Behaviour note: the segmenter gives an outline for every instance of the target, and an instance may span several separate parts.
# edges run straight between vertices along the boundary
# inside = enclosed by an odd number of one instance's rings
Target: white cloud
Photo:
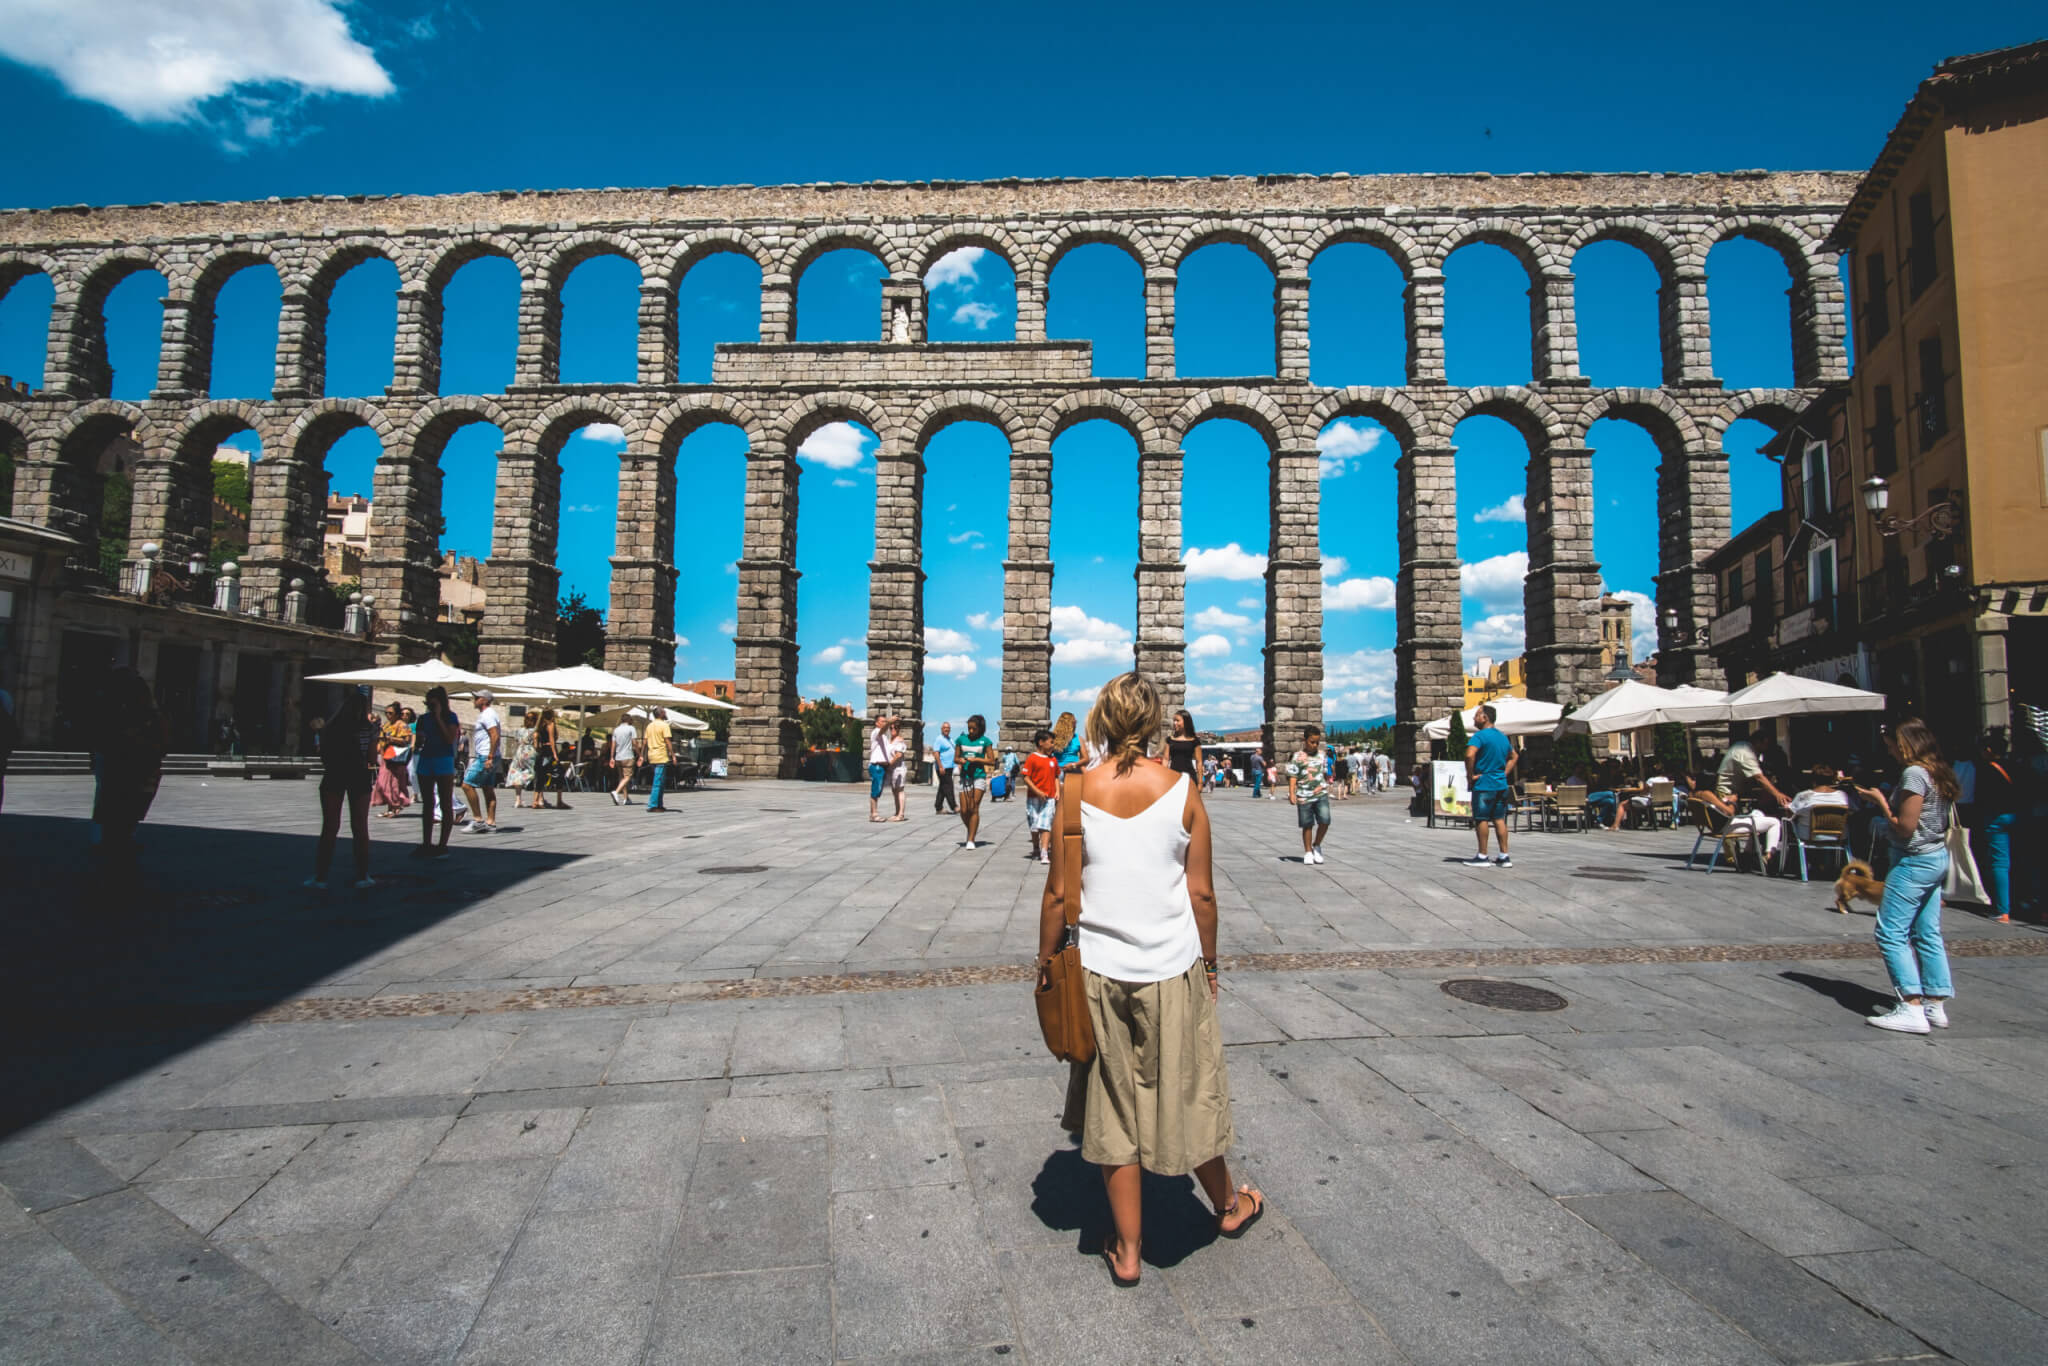
[[[1252,666],[1233,662],[1199,663],[1193,666],[1185,694],[1187,707],[1198,716],[1198,725],[1206,727],[1233,728],[1254,723],[1263,715],[1263,686],[1260,671]]]
[[[687,648],[690,644],[689,638],[679,635],[674,635],[672,643],[674,648]]]
[[[215,121],[229,150],[240,150],[242,141],[268,141],[279,136],[298,103],[311,95],[334,94],[379,97],[393,93],[394,85],[372,50],[352,34],[342,5],[330,0],[184,0],[176,5],[154,0],[0,0],[0,54],[52,74],[73,96],[108,105],[135,122]],[[211,118],[204,106],[225,96],[230,106],[226,120]]]
[[[967,633],[948,628],[927,626],[924,633],[924,644],[928,652],[959,653],[972,650],[974,646],[973,640]]]
[[[1134,659],[1133,646],[1129,641],[1113,642],[1084,639],[1055,641],[1054,662],[1058,664],[1075,665],[1098,663],[1115,663],[1128,667]]]
[[[966,288],[978,280],[977,266],[986,254],[985,247],[963,246],[950,251],[936,261],[926,273],[925,280],[928,289],[947,287]]]
[[[1321,559],[1321,577],[1326,580],[1337,578],[1343,574],[1349,566],[1346,557],[1325,555]]]
[[[1192,659],[1203,659],[1227,656],[1231,650],[1231,642],[1221,634],[1210,633],[1199,636],[1186,645],[1186,656]]]
[[[1234,629],[1250,626],[1252,617],[1228,612],[1216,607],[1209,607],[1195,614],[1190,620],[1196,627],[1211,630]]]
[[[814,664],[827,665],[840,663],[846,657],[846,652],[843,646],[834,645],[817,651],[814,656]]]
[[[847,660],[840,665],[839,671],[844,677],[865,682],[869,672],[869,665],[867,659]]]
[[[1000,671],[1002,667],[1002,661],[1000,657],[984,657],[981,661],[982,666],[993,671]]]
[[[570,504],[562,507],[561,512],[572,514],[586,514],[595,513],[603,510],[599,505],[590,503],[583,504]]]
[[[843,470],[857,466],[866,452],[867,435],[859,428],[848,422],[827,423],[809,435],[799,448],[798,457],[830,469]]]
[[[1117,623],[1091,617],[1080,607],[1055,605],[1051,610],[1050,633],[1054,639],[1083,639],[1104,642],[1125,642],[1131,639],[1131,631]]]
[[[738,576],[738,565],[736,560],[725,564],[723,572],[728,575]]]
[[[1391,650],[1361,650],[1324,655],[1324,713],[1333,720],[1367,719],[1394,711],[1395,660]]]
[[[1463,595],[1475,598],[1490,606],[1503,606],[1519,604],[1523,601],[1523,588],[1528,569],[1528,558],[1525,551],[1513,551],[1477,562],[1461,564],[1461,586]]]
[[[1657,610],[1655,602],[1649,595],[1637,590],[1604,589],[1610,594],[1628,600],[1632,605],[1631,629],[1632,633],[1631,645],[1632,659],[1638,662],[1658,652]]]
[[[1263,610],[1264,604],[1261,599],[1250,597],[1237,599],[1236,605],[1240,608],[1256,612]]]
[[[1060,689],[1052,692],[1051,697],[1053,701],[1073,705],[1091,705],[1099,693],[1099,686],[1074,689]]]
[[[1479,657],[1512,658],[1524,652],[1526,639],[1524,615],[1519,612],[1494,613],[1464,628],[1462,652],[1466,669],[1473,668]]]
[[[718,624],[718,633],[725,636],[733,636],[737,634],[738,624],[734,619],[725,619]]]
[[[616,424],[606,423],[595,423],[582,428],[579,434],[584,439],[603,444],[614,445],[624,445],[627,439],[622,427]]]
[[[1386,609],[1395,606],[1395,583],[1383,575],[1325,583],[1323,593],[1324,610],[1347,611],[1362,609]]]
[[[979,630],[991,630],[999,632],[1003,629],[1003,613],[980,612],[967,615],[965,619],[970,627]]]
[[[1216,549],[1191,549],[1182,556],[1186,578],[1191,581],[1212,580],[1241,581],[1257,580],[1264,577],[1268,561],[1267,556],[1246,552],[1236,541]]]
[[[962,653],[927,655],[924,663],[925,673],[956,677],[964,677],[976,673],[977,663],[970,655]]]
[[[947,539],[950,544],[959,545],[981,537],[982,533],[977,530],[971,529],[961,533],[948,535]]]
[[[841,476],[835,476],[831,482],[832,486],[836,488],[849,488],[856,487],[858,481],[853,479]]]
[[[1475,523],[1526,523],[1527,519],[1524,494],[1511,494],[1502,504],[1481,510],[1474,517]]]
[[[956,308],[952,315],[952,321],[957,324],[971,325],[978,331],[986,331],[992,323],[1000,317],[999,310],[981,301],[969,301]]]
[[[1349,420],[1339,420],[1324,428],[1316,442],[1319,453],[1319,477],[1326,479],[1341,477],[1352,463],[1378,446],[1385,433],[1375,426],[1360,426]]]

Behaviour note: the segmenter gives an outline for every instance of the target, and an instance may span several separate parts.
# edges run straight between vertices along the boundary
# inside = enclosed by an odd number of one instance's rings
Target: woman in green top
[[[955,745],[961,779],[960,810],[967,836],[964,847],[972,851],[977,845],[980,806],[988,789],[996,753],[995,741],[987,735],[985,717],[976,713],[967,720],[967,734]]]

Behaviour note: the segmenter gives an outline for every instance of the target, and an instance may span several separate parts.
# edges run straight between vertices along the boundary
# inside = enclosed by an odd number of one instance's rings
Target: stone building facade
[[[1640,422],[1660,448],[1660,600],[1681,622],[1661,653],[1667,679],[1712,681],[1712,663],[1693,633],[1713,613],[1714,585],[1696,561],[1730,533],[1724,428],[1742,416],[1776,421],[1846,369],[1841,284],[1827,238],[1855,179],[1821,172],[1696,175],[1296,176],[689,188],[306,199],[0,212],[0,290],[38,270],[56,282],[43,392],[0,395],[0,439],[17,446],[16,513],[91,542],[97,450],[118,437],[141,444],[131,541],[156,540],[175,558],[204,533],[205,456],[223,436],[251,427],[262,436],[247,582],[265,601],[319,564],[327,448],[350,428],[371,427],[384,444],[373,491],[379,511],[364,581],[399,658],[431,651],[442,448],[460,425],[486,420],[502,433],[481,667],[498,673],[551,665],[562,443],[586,422],[623,428],[608,665],[623,673],[667,675],[672,665],[677,454],[683,438],[705,423],[732,423],[748,436],[732,762],[736,775],[791,773],[798,752],[796,610],[797,446],[828,421],[859,421],[880,438],[869,632],[869,708],[919,716],[924,652],[920,504],[925,442],[955,419],[991,422],[1011,444],[1002,712],[1012,740],[1046,719],[1050,708],[1052,441],[1073,423],[1103,417],[1131,432],[1140,464],[1136,661],[1176,704],[1185,691],[1180,442],[1202,420],[1234,417],[1262,433],[1271,453],[1265,666],[1268,743],[1322,717],[1318,431],[1341,416],[1377,419],[1399,444],[1397,700],[1401,757],[1412,755],[1416,728],[1462,698],[1454,429],[1474,413],[1505,417],[1527,441],[1529,691],[1568,700],[1599,689],[1600,571],[1592,553],[1590,426],[1604,416]],[[1320,250],[1358,240],[1387,251],[1406,278],[1407,383],[1399,387],[1331,389],[1309,383],[1308,271]],[[1217,240],[1246,245],[1273,270],[1277,374],[1221,381],[1177,377],[1173,351],[1175,274],[1186,255]],[[1729,391],[1711,373],[1706,253],[1736,235],[1770,244],[1791,272],[1795,390]],[[1613,238],[1638,246],[1658,268],[1664,383],[1656,388],[1594,389],[1579,374],[1571,263],[1580,247]],[[1475,240],[1505,246],[1529,272],[1533,383],[1468,389],[1445,382],[1444,260]],[[1046,339],[1048,281],[1067,250],[1103,241],[1130,253],[1144,271],[1146,377],[1095,379],[1088,344]],[[510,259],[522,276],[516,380],[503,395],[440,393],[441,291],[457,268],[483,255]],[[637,384],[561,385],[558,364],[562,284],[573,267],[598,254],[628,258],[642,274]],[[395,380],[381,399],[322,398],[327,300],[340,275],[372,255],[392,259],[401,277]],[[691,265],[719,251],[745,254],[761,267],[760,344],[719,346],[711,384],[677,384],[677,286]],[[231,273],[268,263],[284,282],[273,399],[209,400],[214,299]],[[1016,341],[927,343],[925,273],[946,252],[971,244],[999,254],[1015,272]],[[814,258],[842,246],[871,250],[887,268],[876,344],[796,343],[797,281]],[[143,403],[111,401],[101,305],[120,278],[150,268],[168,279],[158,389]]]

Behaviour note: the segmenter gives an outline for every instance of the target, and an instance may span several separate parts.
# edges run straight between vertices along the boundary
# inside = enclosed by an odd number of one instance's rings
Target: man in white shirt
[[[496,832],[495,810],[498,764],[502,751],[502,724],[494,706],[494,696],[488,689],[480,689],[473,695],[479,710],[471,729],[471,758],[463,779],[463,788],[472,816],[468,828],[471,833]],[[474,818],[478,810],[485,814],[482,820]]]
[[[1808,839],[1811,833],[1811,812],[1818,807],[1850,808],[1851,804],[1849,796],[1837,788],[1838,776],[1835,769],[1827,765],[1818,765],[1810,772],[1813,786],[1796,794],[1789,804],[1796,835],[1802,841]]]
[[[628,800],[627,793],[634,775],[637,732],[629,719],[622,718],[611,734],[612,757],[619,774],[618,781],[610,796],[615,805],[623,806]]]

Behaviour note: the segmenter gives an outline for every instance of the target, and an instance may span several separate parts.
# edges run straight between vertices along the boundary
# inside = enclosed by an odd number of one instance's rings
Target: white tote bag
[[[1976,865],[1969,841],[1969,833],[1960,823],[1955,804],[1951,803],[1945,840],[1949,859],[1945,883],[1944,900],[1951,902],[1991,907],[1993,901]]]

